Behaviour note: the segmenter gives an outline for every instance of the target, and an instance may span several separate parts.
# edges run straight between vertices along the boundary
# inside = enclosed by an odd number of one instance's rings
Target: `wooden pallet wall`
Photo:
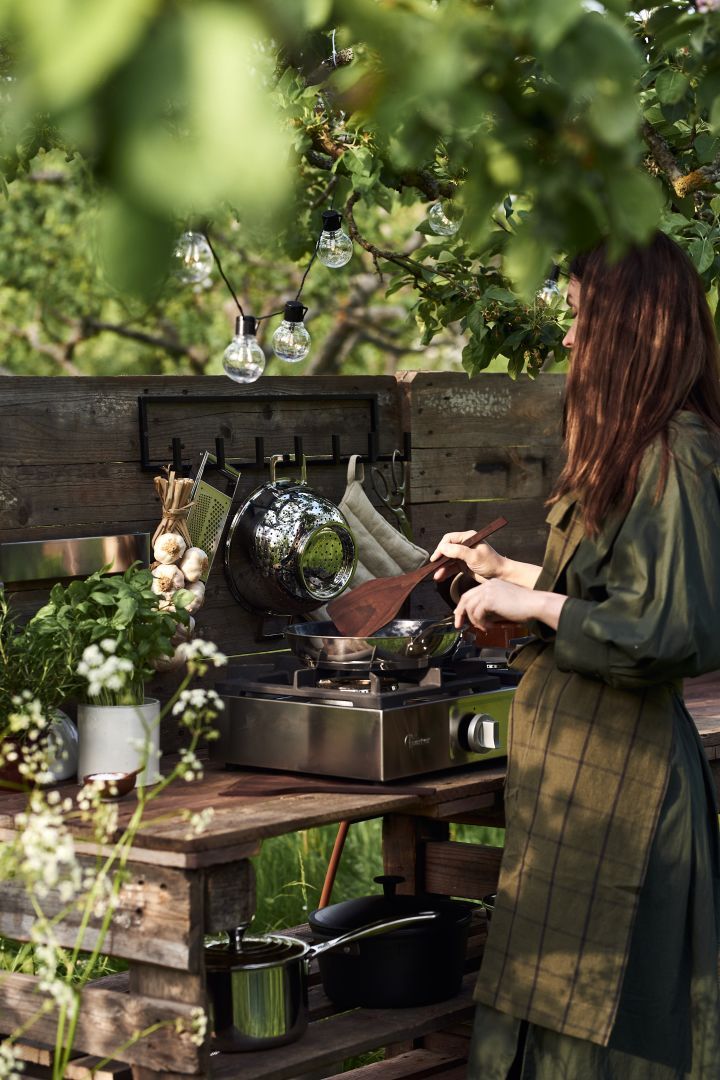
[[[514,381],[502,374],[487,374],[471,379],[459,373],[405,372],[398,376],[402,400],[402,425],[412,432],[413,446],[410,499],[416,541],[429,549],[447,531],[476,530],[502,514],[509,523],[491,542],[504,554],[525,561],[542,563],[546,537],[545,502],[561,467],[561,443],[563,376],[549,374],[533,381],[525,377]],[[447,609],[432,585],[424,585],[415,593],[415,609],[420,616],[442,613]]]
[[[403,373],[398,377],[267,378],[242,389],[223,377],[0,378],[0,542],[154,530],[159,511],[150,473],[141,470],[137,399],[139,395],[180,396],[186,400],[148,405],[150,457],[168,462],[172,437],[182,437],[184,458],[196,465],[204,449],[214,450],[216,435],[224,437],[229,460],[254,458],[254,436],[264,436],[266,454],[293,450],[293,435],[302,435],[308,455],[329,454],[331,434],[342,435],[342,453],[366,453],[370,406],[360,395],[377,394],[380,453],[403,447],[403,431],[412,433],[413,457],[409,478],[411,513],[417,541],[430,548],[445,530],[474,528],[503,512],[510,522],[498,546],[518,558],[541,560],[544,541],[544,501],[557,470],[563,379],[559,375],[515,382],[502,375],[485,375],[471,381],[463,374]],[[218,558],[208,583],[206,602],[198,618],[198,631],[234,654],[269,648],[256,640],[257,622],[230,598]],[[309,483],[336,502],[345,488],[345,466],[311,468]],[[46,590],[30,589],[15,594],[17,609],[29,613],[45,600]],[[248,470],[240,484],[240,499],[268,477]],[[432,586],[417,602],[422,612],[438,606]],[[221,397],[219,403],[202,400],[211,394]]]

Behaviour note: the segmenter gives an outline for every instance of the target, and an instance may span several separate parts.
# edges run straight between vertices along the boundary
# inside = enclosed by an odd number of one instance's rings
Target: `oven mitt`
[[[358,555],[357,565],[352,580],[351,589],[373,578],[396,576],[417,568],[427,561],[429,552],[410,541],[381,515],[369,499],[363,487],[364,467],[359,461],[359,455],[353,455],[349,462],[346,489],[339,506],[354,536]],[[323,621],[329,619],[324,606],[311,613],[312,620]]]

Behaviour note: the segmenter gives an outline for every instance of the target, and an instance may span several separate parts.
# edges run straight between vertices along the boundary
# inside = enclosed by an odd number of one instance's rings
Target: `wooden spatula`
[[[437,569],[448,564],[456,564],[459,570],[465,568],[465,563],[442,555],[440,558],[405,574],[392,577],[380,578],[365,582],[352,591],[343,594],[328,604],[327,611],[341,635],[349,637],[368,637],[394,618],[405,600],[417,585]],[[463,545],[473,547],[507,524],[505,517],[500,517],[465,541]]]

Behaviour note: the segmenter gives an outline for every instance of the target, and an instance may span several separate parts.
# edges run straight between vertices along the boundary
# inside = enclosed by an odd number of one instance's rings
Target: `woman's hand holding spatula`
[[[406,574],[388,578],[381,578],[369,581],[333,600],[327,607],[328,613],[341,635],[349,637],[369,637],[395,617],[400,608],[417,584],[442,567],[453,566],[458,570],[465,568],[465,564],[444,556]],[[464,540],[465,547],[474,547],[507,524],[507,519],[500,517],[478,532]]]

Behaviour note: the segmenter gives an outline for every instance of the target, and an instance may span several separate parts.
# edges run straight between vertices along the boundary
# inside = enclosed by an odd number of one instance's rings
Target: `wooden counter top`
[[[504,761],[495,761],[458,770],[413,778],[407,786],[435,789],[427,794],[387,794],[378,783],[365,794],[312,793],[248,797],[220,794],[239,780],[238,773],[208,763],[203,781],[188,784],[178,781],[149,807],[143,828],[133,849],[133,859],[164,865],[191,868],[216,864],[254,853],[265,838],[344,820],[356,821],[398,812],[446,818],[450,809],[461,815],[485,808],[490,809],[500,800],[505,774]],[[709,760],[720,758],[720,672],[686,682],[686,703],[694,718]],[[24,806],[25,797],[21,794],[0,795],[0,840],[12,834],[14,817]],[[200,836],[188,836],[187,824],[178,818],[181,810],[198,811],[210,805],[215,809],[214,819]],[[119,803],[121,825],[128,820],[135,804],[132,795]],[[89,843],[80,850],[97,850]],[[67,787],[68,795],[76,789]]]

